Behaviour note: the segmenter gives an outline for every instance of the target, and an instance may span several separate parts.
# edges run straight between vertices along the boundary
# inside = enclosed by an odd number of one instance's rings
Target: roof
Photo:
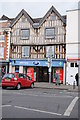
[[[33,22],[35,23],[39,23],[42,18],[33,18]]]
[[[13,27],[16,22],[20,19],[23,14],[28,20],[33,27],[34,28],[40,28],[41,26],[47,18],[48,16],[49,18],[49,15],[53,12],[59,17],[64,24],[66,24],[66,20],[64,16],[61,16],[59,12],[52,6],[44,16],[43,18],[36,18],[32,19],[32,18],[23,8],[21,11],[12,21],[10,25],[10,27]]]

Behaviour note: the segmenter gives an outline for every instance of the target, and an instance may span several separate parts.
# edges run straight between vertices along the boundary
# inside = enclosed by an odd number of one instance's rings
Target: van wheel
[[[35,87],[34,86],[33,82],[31,85],[31,88]]]
[[[16,89],[17,87],[17,90],[21,89],[21,85],[22,84],[18,83]]]

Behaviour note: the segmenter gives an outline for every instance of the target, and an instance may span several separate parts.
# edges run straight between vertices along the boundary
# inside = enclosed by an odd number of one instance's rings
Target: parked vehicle
[[[2,88],[4,89],[8,87],[14,87],[19,90],[20,88],[25,87],[29,87],[33,88],[34,86],[34,81],[32,81],[32,79],[28,76],[24,74],[20,73],[7,73],[9,74],[5,74],[2,79],[1,84]]]

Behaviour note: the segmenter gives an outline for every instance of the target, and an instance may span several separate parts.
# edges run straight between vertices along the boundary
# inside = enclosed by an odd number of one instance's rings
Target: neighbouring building
[[[66,53],[66,16],[61,16],[59,12],[52,6],[46,14],[41,18],[35,18],[33,19],[23,8],[21,11],[14,19],[11,23],[10,27],[11,29],[11,36],[10,55],[10,59],[9,68],[9,72],[15,72],[24,73],[29,75],[36,81],[45,82],[49,82],[48,69],[48,55],[51,50],[52,56],[52,82],[54,79],[56,70],[58,70],[60,79],[64,84],[65,82],[65,71]]]
[[[67,63],[66,66],[67,64],[66,69],[66,80],[67,84],[73,85],[74,80],[76,84],[76,80],[75,77],[78,72],[78,64],[80,60],[80,52],[79,48],[80,50],[80,46],[79,31],[79,23],[80,9],[75,9],[77,10],[71,10],[67,11],[67,25],[66,30],[67,28],[66,37],[66,59]]]
[[[10,45],[10,30],[9,26],[11,21],[9,18],[4,15],[0,18],[0,77],[4,75],[5,73],[9,72],[9,59]]]

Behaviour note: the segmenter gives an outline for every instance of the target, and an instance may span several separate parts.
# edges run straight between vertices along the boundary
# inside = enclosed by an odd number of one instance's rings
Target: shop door
[[[43,82],[49,82],[48,70],[47,66],[46,68],[43,68]]]
[[[48,82],[49,81],[48,78],[49,80],[48,73],[48,68],[46,67],[47,68],[43,67],[39,67],[37,72],[38,76],[38,82]]]

